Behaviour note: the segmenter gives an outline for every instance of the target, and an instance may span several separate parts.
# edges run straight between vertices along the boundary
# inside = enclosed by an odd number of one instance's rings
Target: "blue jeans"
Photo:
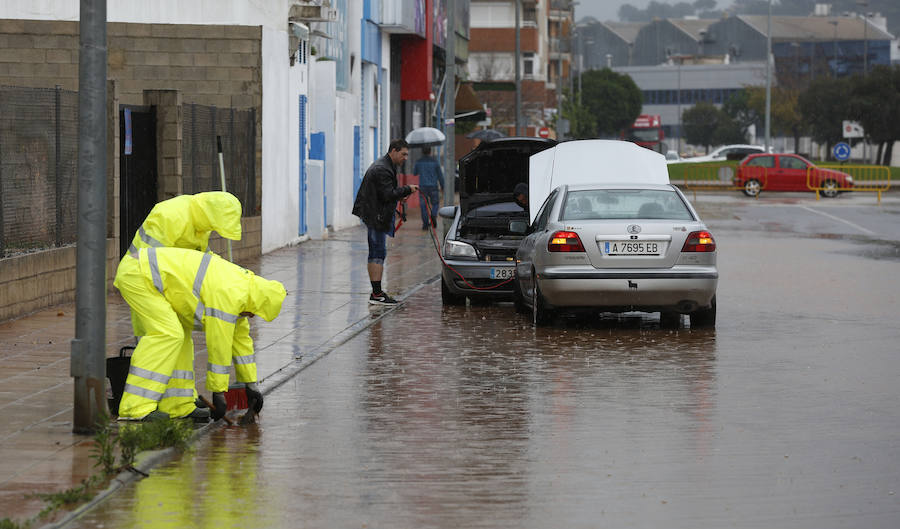
[[[386,255],[386,238],[388,234],[387,232],[380,231],[367,226],[368,232],[367,238],[369,251],[368,254],[368,263],[371,263],[383,265]]]
[[[419,197],[422,222],[423,227],[427,227],[435,222],[438,210],[440,206],[440,199],[438,187],[422,187],[418,189],[421,193],[423,195]],[[427,220],[429,215],[425,198],[427,198],[430,203],[430,211],[431,221]]]

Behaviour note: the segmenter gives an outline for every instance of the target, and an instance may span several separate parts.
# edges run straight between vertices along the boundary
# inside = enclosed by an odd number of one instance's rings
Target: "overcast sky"
[[[643,9],[649,4],[650,0],[579,0],[580,3],[576,6],[576,21],[587,16],[592,16],[601,21],[614,20],[618,20],[617,13],[620,6],[627,3],[639,8]]]

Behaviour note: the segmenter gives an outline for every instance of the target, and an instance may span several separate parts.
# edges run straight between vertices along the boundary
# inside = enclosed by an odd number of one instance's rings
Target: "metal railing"
[[[673,183],[682,184],[684,188],[695,193],[702,190],[739,190],[750,196],[759,197],[762,191],[773,190],[779,191],[786,190],[801,191],[803,186],[802,174],[793,182],[787,181],[783,175],[779,175],[777,169],[758,166],[735,167],[723,163],[694,164],[683,164],[683,177],[671,179]],[[877,192],[879,204],[883,193],[891,188],[891,169],[883,166],[822,164],[808,167],[805,176],[805,187],[816,193],[817,201],[821,195],[833,196],[841,192]]]
[[[221,189],[218,159],[217,136],[221,137],[223,145],[223,160],[225,168],[226,189],[240,200],[243,207],[243,216],[256,216],[261,206],[257,203],[256,182],[256,115],[254,109],[242,110],[187,103],[184,107],[183,126],[183,151],[182,168],[184,193],[190,194]]]
[[[59,89],[0,87],[0,258],[73,244],[77,238],[76,224],[78,132],[78,92]]]
[[[885,166],[823,164],[807,169],[807,187],[816,192],[816,199],[820,199],[820,193],[827,193],[833,191],[876,192],[880,204],[882,193],[889,190],[891,185],[891,173],[889,168]],[[848,180],[835,172],[852,177],[852,182],[848,184]]]

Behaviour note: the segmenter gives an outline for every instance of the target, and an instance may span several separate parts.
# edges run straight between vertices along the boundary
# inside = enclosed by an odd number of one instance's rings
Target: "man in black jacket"
[[[397,139],[391,141],[386,155],[372,163],[365,174],[354,203],[352,213],[360,218],[368,227],[368,272],[372,288],[372,293],[369,298],[369,304],[392,305],[398,302],[382,291],[381,283],[386,252],[386,236],[394,236],[394,217],[398,201],[407,197],[418,189],[417,185],[398,186],[396,168],[404,163],[408,158],[409,146],[405,140]]]

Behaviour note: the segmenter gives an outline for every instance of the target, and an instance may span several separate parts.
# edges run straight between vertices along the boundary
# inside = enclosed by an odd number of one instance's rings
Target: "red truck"
[[[659,115],[639,115],[632,126],[622,134],[623,139],[636,143],[641,146],[660,153],[665,154],[664,134]]]

